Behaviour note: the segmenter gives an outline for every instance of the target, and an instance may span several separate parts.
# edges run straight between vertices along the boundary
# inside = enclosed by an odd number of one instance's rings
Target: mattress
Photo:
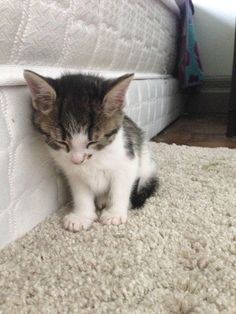
[[[122,0],[118,1],[104,0],[82,0],[78,1],[62,0],[42,0],[38,1],[26,0],[5,1],[0,0],[0,63],[6,65],[12,64],[35,65],[83,69],[119,71],[129,71],[147,73],[157,73],[161,74],[172,73],[175,61],[178,16],[174,7],[175,0],[153,0]]]
[[[178,15],[178,10],[174,0],[123,0],[119,1],[103,0],[79,1],[59,0],[42,0],[0,1],[0,113],[0,232],[0,248],[21,236],[66,202],[67,194],[66,184],[52,163],[44,143],[31,124],[31,114],[30,95],[22,75],[24,68],[34,70],[40,74],[55,77],[66,71],[92,73],[111,78],[130,72],[135,72],[135,78],[130,85],[126,98],[126,111],[135,122],[146,131],[147,137],[151,138],[177,117],[182,110],[182,99],[178,87],[178,82],[171,75],[175,64]]]

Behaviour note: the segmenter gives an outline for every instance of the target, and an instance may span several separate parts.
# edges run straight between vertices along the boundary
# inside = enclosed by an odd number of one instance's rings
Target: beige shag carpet
[[[151,198],[142,210],[131,212],[127,226],[102,226],[97,222],[91,230],[73,234],[62,229],[60,214],[52,216],[24,237],[9,246],[0,252],[0,313],[123,313],[202,313],[206,314],[223,313],[236,313],[236,150],[220,148],[213,149],[160,144],[152,144],[158,164],[158,174],[160,178],[160,188],[156,196]]]

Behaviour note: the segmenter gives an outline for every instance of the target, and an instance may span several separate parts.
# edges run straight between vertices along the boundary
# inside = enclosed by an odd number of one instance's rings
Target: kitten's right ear
[[[32,98],[32,102],[33,106],[35,109],[40,111],[45,114],[47,114],[51,112],[56,98],[56,93],[54,89],[49,84],[44,77],[41,76],[34,72],[28,70],[24,70],[24,77],[30,90]]]
[[[104,105],[104,110],[107,115],[110,116],[116,112],[117,111],[122,109],[124,105],[124,101],[125,95],[130,83],[134,77],[134,74],[126,74],[113,81],[113,85],[112,87],[105,96],[103,101]]]

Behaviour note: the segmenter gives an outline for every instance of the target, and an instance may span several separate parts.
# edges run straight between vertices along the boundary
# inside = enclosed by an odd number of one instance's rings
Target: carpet
[[[26,235],[0,252],[0,313],[148,313],[236,313],[236,150],[221,148],[214,149],[160,144],[152,143],[156,156],[160,186],[158,193],[148,201],[142,210],[130,212],[128,224],[119,226],[103,226],[97,223],[88,231],[73,234],[61,229],[61,212],[50,217]]]

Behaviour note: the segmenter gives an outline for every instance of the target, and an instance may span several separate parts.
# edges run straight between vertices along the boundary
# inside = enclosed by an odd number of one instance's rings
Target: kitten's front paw
[[[70,231],[73,232],[78,232],[78,231],[83,229],[87,230],[92,224],[95,221],[96,217],[91,218],[82,216],[82,215],[71,213],[67,215],[66,215],[63,220],[63,224],[65,229]]]
[[[109,224],[117,225],[126,223],[127,219],[127,214],[120,213],[110,209],[108,210],[104,210],[100,218],[102,224],[111,225]]]

